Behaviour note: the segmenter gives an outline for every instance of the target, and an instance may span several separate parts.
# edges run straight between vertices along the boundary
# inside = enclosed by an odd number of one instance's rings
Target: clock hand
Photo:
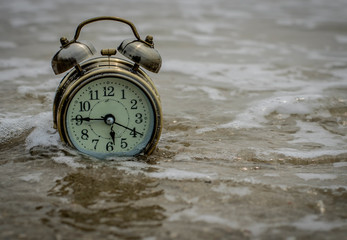
[[[104,120],[103,116],[102,118],[95,118],[85,117],[87,118],[83,118],[81,119],[87,121],[94,120]]]
[[[104,120],[104,119],[103,117],[99,118],[81,117],[83,116],[79,115],[74,118],[72,118],[72,120],[81,121],[79,122],[94,120]]]
[[[139,134],[139,135],[143,136],[143,134],[139,132],[138,132],[134,129],[136,128],[132,129],[117,122],[113,123],[115,124],[122,127],[135,133],[135,134]]]
[[[95,120],[101,120],[105,121],[105,123],[109,125],[113,124],[114,118],[113,116],[111,115],[112,116],[106,115],[107,116],[102,116],[99,118],[82,117],[81,115],[77,115],[74,119],[73,117],[72,120],[80,121],[81,122],[86,121],[90,122],[88,121]],[[112,120],[108,119],[110,118],[113,118]],[[111,121],[111,123],[107,122],[110,121]]]
[[[80,122],[85,121],[98,120],[102,120],[106,122],[106,121],[110,116],[106,115],[107,116],[101,116],[101,118],[95,118],[85,117],[81,117],[80,114],[78,118],[77,116],[71,120],[82,121]],[[114,137],[112,136],[116,134],[115,133],[113,130],[113,124],[115,124],[133,132],[135,133],[133,134],[138,134],[142,136],[143,136],[143,133],[141,133],[135,130],[135,128],[132,129],[117,122],[113,122],[112,125],[110,134],[113,140]],[[112,115],[111,116],[111,117],[115,118]],[[114,121],[116,119],[113,119],[113,120]],[[114,143],[114,140],[113,141]]]
[[[115,133],[113,129],[113,124],[111,127],[110,137],[111,136],[113,143],[114,145],[115,143]]]

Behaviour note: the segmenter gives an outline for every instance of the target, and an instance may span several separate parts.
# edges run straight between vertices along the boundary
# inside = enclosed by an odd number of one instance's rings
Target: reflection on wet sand
[[[68,175],[62,179],[56,181],[56,185],[50,190],[48,195],[52,197],[58,197],[67,201],[67,204],[63,204],[58,208],[47,213],[47,218],[42,221],[48,223],[50,218],[59,218],[60,222],[78,230],[87,231],[94,231],[107,228],[108,233],[112,228],[111,232],[116,235],[120,235],[121,229],[127,230],[127,237],[135,237],[136,228],[160,226],[162,221],[166,218],[165,213],[165,209],[150,199],[163,195],[163,190],[157,188],[158,184],[155,180],[142,176],[130,176],[120,171],[106,167],[95,169],[81,169]],[[129,230],[134,230],[132,234],[129,235]]]

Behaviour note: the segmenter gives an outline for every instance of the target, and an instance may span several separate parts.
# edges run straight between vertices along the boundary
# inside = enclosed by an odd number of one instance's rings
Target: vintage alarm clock
[[[58,131],[62,141],[83,153],[102,159],[110,157],[145,155],[151,154],[155,148],[161,135],[162,123],[162,114],[159,94],[150,78],[141,67],[156,74],[160,69],[162,60],[153,43],[153,37],[147,36],[145,40],[141,39],[133,23],[121,18],[105,16],[88,19],[78,25],[73,40],[69,41],[64,37],[60,38],[61,48],[52,59],[52,67],[55,74],[59,74],[71,69],[62,79],[57,89],[53,106],[53,116],[54,126]],[[130,27],[136,39],[124,40],[117,49],[102,49],[100,57],[90,58],[97,50],[89,43],[83,43],[78,40],[82,27],[90,23],[103,20],[110,20],[125,23]],[[130,61],[114,56],[118,51]]]

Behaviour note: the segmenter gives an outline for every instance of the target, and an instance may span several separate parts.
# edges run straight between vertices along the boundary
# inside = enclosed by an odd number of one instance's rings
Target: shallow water
[[[0,239],[79,239],[311,239],[341,239],[347,235],[347,4],[345,0],[290,0],[238,1],[216,0],[208,2],[200,0],[148,1],[106,1],[26,0],[0,2],[0,188]],[[59,38],[64,35],[71,39],[78,24],[87,18],[110,15],[126,18],[135,24],[141,36],[153,34],[156,48],[164,59],[160,74],[150,74],[162,98],[164,120],[163,133],[156,152],[146,159],[117,159],[102,161],[84,156],[62,144],[52,125],[52,100],[62,75],[55,76],[50,67],[51,58],[59,48]],[[132,37],[128,27],[111,22],[102,22],[83,28],[81,38],[89,40],[97,49],[117,47],[123,39]]]

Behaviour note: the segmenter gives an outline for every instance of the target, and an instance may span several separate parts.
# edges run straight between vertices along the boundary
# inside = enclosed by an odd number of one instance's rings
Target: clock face
[[[132,156],[141,153],[151,140],[153,135],[156,121],[152,102],[143,88],[131,81],[118,77],[104,76],[88,82],[74,92],[66,111],[65,123],[66,129],[70,143],[80,151],[93,156],[103,158],[110,156]]]

